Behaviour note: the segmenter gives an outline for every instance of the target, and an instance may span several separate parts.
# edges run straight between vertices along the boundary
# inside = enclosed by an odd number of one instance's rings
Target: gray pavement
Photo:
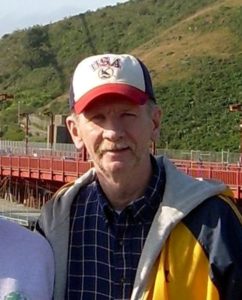
[[[30,208],[22,204],[19,204],[15,202],[13,202],[0,198],[0,218],[6,219],[27,227],[32,228],[37,220],[40,214],[40,209]]]

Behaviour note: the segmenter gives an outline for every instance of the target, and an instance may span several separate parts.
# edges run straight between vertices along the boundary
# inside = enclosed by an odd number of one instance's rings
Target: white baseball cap
[[[117,95],[122,96],[117,99],[127,99],[138,105],[143,105],[149,98],[155,102],[156,102],[154,95],[152,84],[149,72],[145,65],[138,59],[131,55],[125,54],[104,54],[102,55],[97,55],[86,58],[78,64],[74,72],[71,83],[69,100],[70,108],[79,114],[91,103],[94,101],[102,100],[109,95]]]

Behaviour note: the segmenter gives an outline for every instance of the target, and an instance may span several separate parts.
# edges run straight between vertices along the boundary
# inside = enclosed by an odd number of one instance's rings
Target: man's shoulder
[[[93,171],[89,171],[82,176],[80,178],[61,187],[53,196],[42,208],[41,214],[37,224],[37,229],[41,234],[46,234],[46,231],[50,232],[56,230],[56,228],[61,228],[62,226],[66,227],[69,222],[70,215],[70,211],[73,202],[77,197],[81,196],[84,200],[86,199],[85,195],[87,194],[85,192],[90,186],[94,182],[95,174]]]
[[[193,210],[185,219],[185,223],[189,224],[197,228],[201,226],[205,226],[213,228],[216,226],[221,226],[225,228],[230,228],[231,230],[237,228],[240,232],[242,238],[242,226],[241,228],[242,220],[242,216],[237,206],[234,202],[234,200],[229,197],[222,195],[215,195],[207,199]]]
[[[70,182],[67,183],[58,189],[53,196],[50,202],[51,203],[52,202],[51,206],[52,205],[54,205],[54,202],[63,201],[60,199],[64,198],[67,198],[73,200],[77,194],[78,192],[79,194],[80,189],[84,190],[85,189],[93,182],[95,177],[95,173],[94,169],[90,169],[90,170],[81,176],[81,177],[74,181]]]

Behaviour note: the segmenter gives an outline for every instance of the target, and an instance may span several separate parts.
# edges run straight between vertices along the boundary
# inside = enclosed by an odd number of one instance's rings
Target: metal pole
[[[54,116],[52,112],[50,112],[51,124],[51,137],[50,141],[51,147],[51,156],[52,154],[53,147],[54,137]]]
[[[28,141],[29,127],[29,115],[28,113],[24,114],[26,115],[26,124],[25,139],[25,150],[27,156],[28,154]]]
[[[20,117],[21,113],[20,104],[20,99],[18,102],[18,124],[20,124]]]
[[[25,154],[28,155],[28,145],[29,129],[29,115],[32,113],[21,113],[20,116],[22,116],[26,118],[25,133]]]
[[[49,134],[48,139],[50,144],[51,150],[51,156],[52,154],[54,139],[54,114],[52,112],[48,111],[43,113],[45,114],[43,115],[46,115],[50,117],[49,132],[48,130]]]

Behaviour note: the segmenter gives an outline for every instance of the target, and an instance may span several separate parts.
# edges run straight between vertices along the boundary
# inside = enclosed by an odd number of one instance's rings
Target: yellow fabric
[[[207,258],[200,245],[183,223],[179,223],[173,231],[168,239],[159,259],[158,266],[155,266],[157,272],[152,273],[146,290],[143,299],[148,300],[154,300],[158,299],[163,300],[219,300],[218,291],[209,277],[209,264]]]

